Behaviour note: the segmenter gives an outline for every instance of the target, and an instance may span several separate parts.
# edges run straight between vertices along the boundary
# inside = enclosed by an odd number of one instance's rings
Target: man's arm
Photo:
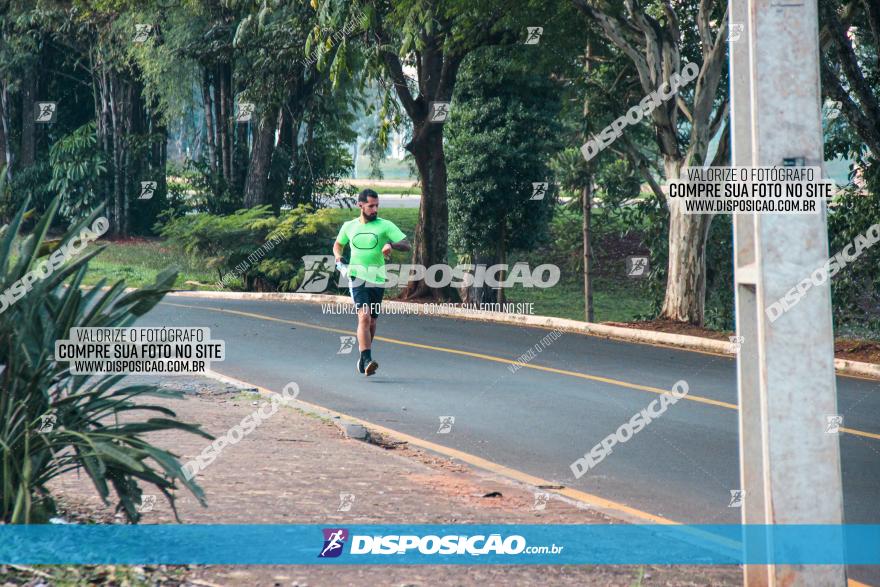
[[[390,243],[386,243],[383,247],[382,252],[387,261],[390,257],[391,251],[392,249],[400,251],[408,251],[411,249],[411,245],[406,238],[404,238],[397,242]]]
[[[392,249],[405,252],[411,250],[411,246],[404,233],[397,226],[392,223],[389,223],[389,229],[386,233],[389,242],[384,245],[382,250],[383,254],[386,258],[390,255]]]
[[[396,250],[405,252],[411,250],[411,245],[408,240],[405,238],[397,242],[389,243],[392,248]]]
[[[333,251],[336,262],[342,261],[343,256],[344,246],[338,240],[334,242]]]

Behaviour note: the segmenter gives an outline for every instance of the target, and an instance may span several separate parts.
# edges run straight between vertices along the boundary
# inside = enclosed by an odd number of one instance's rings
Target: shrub
[[[880,245],[875,245],[863,252],[856,262],[850,263],[831,280],[833,308],[836,326],[849,326],[866,327],[875,334],[880,331],[880,272],[876,271],[880,263]],[[872,225],[880,221],[880,162],[865,167],[866,190],[851,185],[836,198],[835,205],[828,214],[829,255],[833,256],[855,240],[856,236],[863,234]]]
[[[56,142],[51,148],[49,154],[52,177],[49,187],[52,191],[61,195],[60,215],[68,220],[77,221],[87,216],[100,202],[101,176],[107,171],[102,151],[96,148],[95,123],[90,122]]]
[[[330,221],[331,209],[314,210],[311,206],[302,205],[275,217],[268,205],[241,210],[229,215],[194,214],[173,219],[161,227],[160,233],[170,244],[186,254],[202,258],[206,266],[216,270],[223,287],[238,282],[247,290],[293,290],[302,278],[301,257],[307,254],[329,254],[335,233]]]
[[[139,520],[138,506],[142,496],[139,482],[154,486],[166,497],[175,513],[174,496],[178,479],[204,505],[204,494],[197,484],[185,478],[175,455],[149,443],[143,436],[150,432],[177,429],[213,438],[196,426],[176,421],[174,411],[155,405],[136,403],[132,400],[146,396],[177,397],[181,394],[145,385],[117,387],[124,375],[71,375],[67,364],[54,361],[54,341],[69,338],[71,327],[127,327],[156,305],[173,284],[177,274],[172,268],[161,273],[153,285],[127,294],[122,280],[103,291],[104,281],[85,293],[80,288],[90,260],[102,251],[98,247],[59,267],[46,278],[35,281],[29,291],[0,312],[0,480],[0,521],[12,523],[45,522],[56,510],[47,485],[53,478],[72,470],[84,470],[104,503],[114,491],[118,507],[132,523]],[[28,238],[18,237],[28,201],[0,232],[0,293],[5,291],[36,267],[41,256],[49,252],[44,239],[59,206],[59,198],[55,198]],[[99,216],[98,210],[71,226],[57,244],[65,247]],[[144,420],[119,421],[118,416],[130,412],[147,412],[157,415]],[[47,415],[56,419],[52,429],[40,431],[40,424]]]

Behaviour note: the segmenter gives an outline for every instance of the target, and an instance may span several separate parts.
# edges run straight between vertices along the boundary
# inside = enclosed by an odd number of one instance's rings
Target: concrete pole
[[[740,445],[742,488],[745,492],[742,514],[744,524],[839,524],[843,522],[842,493],[838,434],[826,434],[826,417],[837,414],[829,283],[813,288],[793,308],[771,323],[763,310],[823,264],[828,256],[824,203],[817,215],[736,215],[734,219],[737,332],[743,339],[738,364],[740,415]],[[785,159],[802,158],[807,166],[823,166],[817,0],[730,0],[730,23],[743,25],[740,41],[731,41],[731,85],[734,165],[781,166]],[[843,566],[816,566],[777,565],[745,568],[745,583],[748,587],[786,585],[846,585]]]
[[[744,493],[741,508],[741,519],[744,524],[765,524],[765,508],[763,479],[764,465],[763,444],[765,426],[761,416],[767,411],[761,400],[758,361],[758,310],[755,281],[755,214],[733,214],[736,321],[736,335],[742,337],[737,360],[740,455],[740,488]],[[750,166],[752,162],[750,32],[747,0],[729,0],[729,43],[730,81],[731,165],[736,166]],[[768,567],[744,565],[744,585],[751,587],[768,587],[771,583]]]

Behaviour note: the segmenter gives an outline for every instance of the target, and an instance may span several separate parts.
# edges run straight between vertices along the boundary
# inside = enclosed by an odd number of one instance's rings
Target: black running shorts
[[[370,315],[374,318],[378,317],[381,303],[384,295],[384,288],[367,283],[363,283],[360,285],[350,285],[350,292],[355,305],[356,309],[360,310],[363,306],[367,306],[370,312]]]

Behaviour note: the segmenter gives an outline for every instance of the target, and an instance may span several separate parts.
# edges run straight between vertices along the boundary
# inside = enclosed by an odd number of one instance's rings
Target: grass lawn
[[[89,270],[84,281],[86,285],[93,285],[102,279],[107,279],[110,284],[120,279],[124,279],[128,287],[140,287],[153,283],[157,274],[168,266],[175,265],[181,270],[174,287],[182,289],[220,289],[213,285],[219,278],[216,272],[208,270],[201,264],[177,253],[164,245],[160,239],[138,239],[99,241],[107,247],[89,263]],[[184,282],[189,281],[213,284],[208,287],[201,287]]]
[[[366,180],[359,180],[355,186],[359,191],[368,188],[374,190],[377,194],[382,195],[392,194],[393,195],[406,195],[419,196],[421,193],[420,188],[416,187],[397,187],[381,185],[371,184]]]
[[[381,208],[380,205],[379,216],[394,223],[412,239],[418,219],[418,209],[414,208]],[[340,224],[351,219],[356,218],[359,214],[358,209],[334,209],[327,213],[334,223],[338,222]]]
[[[507,302],[532,302],[535,315],[551,316],[584,321],[585,317],[583,291],[583,281],[569,278],[560,281],[556,286],[544,289],[534,288],[529,289],[518,287],[506,290],[505,294]],[[593,281],[594,320],[598,322],[613,321],[621,322],[634,320],[638,315],[647,314],[650,309],[650,303],[647,297],[641,293],[638,283],[633,281],[620,283],[608,278],[598,278]]]
[[[416,180],[417,178],[413,177],[413,172],[406,160],[400,160],[392,158],[387,158],[380,162],[380,167],[384,179],[411,179]],[[362,156],[357,167],[357,179],[366,182],[370,182],[370,163],[368,157]]]

